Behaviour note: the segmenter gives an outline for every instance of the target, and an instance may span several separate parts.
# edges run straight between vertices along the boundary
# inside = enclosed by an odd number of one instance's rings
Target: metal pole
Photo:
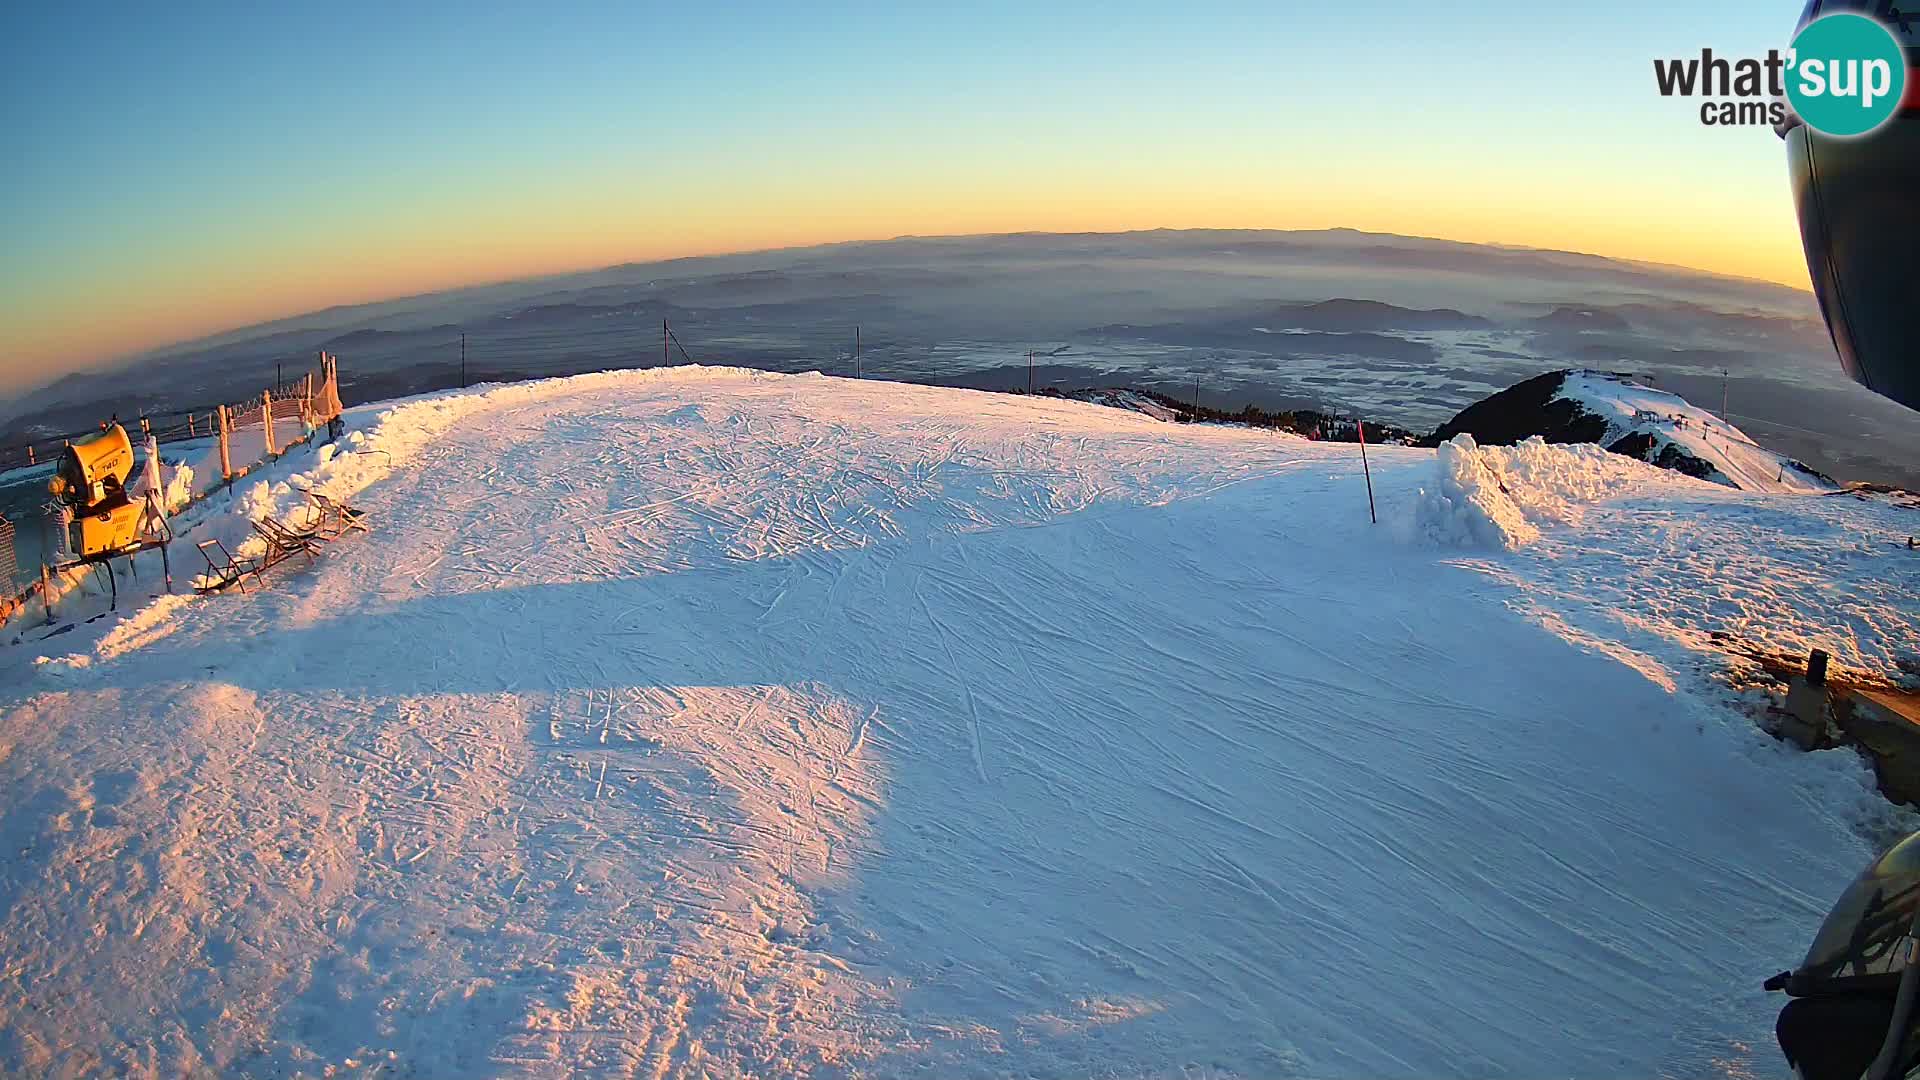
[[[1727,421],[1730,390],[1730,371],[1727,369],[1723,369],[1723,405],[1721,415],[1723,422]]]
[[[856,334],[854,358],[856,363],[856,378],[862,377],[861,366],[861,327],[856,323]]]
[[[1363,472],[1365,476],[1369,504],[1370,520],[1377,525],[1377,514],[1375,508],[1373,491],[1371,487],[1370,472],[1370,467],[1368,463],[1364,430],[1364,421],[1356,421],[1357,430],[1363,459]]]
[[[670,362],[670,352],[669,347],[670,331],[668,319],[663,318],[662,325],[662,365],[667,366]]]
[[[465,389],[468,385],[467,362],[467,353],[466,336],[463,331],[460,338],[461,352],[461,387]]]
[[[1030,350],[1027,354],[1028,365],[1027,366],[1027,394],[1032,395],[1034,391],[1034,351]]]
[[[276,361],[276,379],[274,391],[275,396],[279,396],[283,387],[282,372],[282,365]]]

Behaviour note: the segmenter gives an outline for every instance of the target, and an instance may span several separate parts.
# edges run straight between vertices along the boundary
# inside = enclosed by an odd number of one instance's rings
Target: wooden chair
[[[200,541],[196,546],[207,562],[209,578],[213,584],[196,587],[196,591],[203,593],[217,591],[236,584],[245,592],[244,576],[251,571],[257,575],[261,567],[249,561],[236,560],[218,539]],[[219,557],[215,557],[216,550]]]
[[[371,531],[364,520],[365,512],[333,498],[309,489],[305,494],[308,502],[316,512],[316,530],[321,539],[334,540],[351,530]]]
[[[260,563],[259,570],[263,571],[289,558],[297,552],[306,554],[311,565],[318,553],[319,543],[317,532],[312,530],[293,530],[269,516],[251,522],[253,530],[267,542],[267,550]]]

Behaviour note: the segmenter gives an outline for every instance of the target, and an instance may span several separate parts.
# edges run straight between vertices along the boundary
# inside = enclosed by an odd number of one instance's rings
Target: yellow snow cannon
[[[131,500],[124,487],[133,470],[134,458],[129,436],[117,423],[98,433],[71,443],[63,449],[49,489],[52,495],[70,506],[74,514],[69,536],[72,554],[81,561],[100,560],[140,546],[143,503]]]

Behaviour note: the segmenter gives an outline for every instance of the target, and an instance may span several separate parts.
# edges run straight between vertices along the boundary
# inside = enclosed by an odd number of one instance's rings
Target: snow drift
[[[1458,435],[1439,446],[1436,455],[1437,480],[1432,488],[1421,487],[1412,511],[1415,533],[1435,544],[1515,549],[1537,540],[1541,524],[1577,524],[1580,507],[1618,492],[1620,485],[1649,480],[1647,469],[1591,445],[1554,446],[1536,435],[1513,447],[1479,447],[1469,435]]]

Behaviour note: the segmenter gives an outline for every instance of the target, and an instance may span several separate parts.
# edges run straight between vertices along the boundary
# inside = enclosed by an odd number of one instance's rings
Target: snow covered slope
[[[1916,561],[1886,541],[1912,514],[1873,500],[1758,497],[1616,458],[1597,466],[1560,448],[1372,451],[1383,525],[1369,525],[1357,447],[1147,417],[1082,403],[804,376],[677,368],[487,388],[393,407],[312,476],[367,509],[376,528],[252,594],[173,600],[0,655],[0,1073],[144,1075],[1193,1076],[1780,1076],[1761,978],[1792,963],[1888,814],[1856,757],[1787,751],[1727,704],[1710,633],[1830,643],[1840,664],[1886,667],[1915,633]],[[251,511],[289,504],[271,484],[234,504]]]
[[[1557,396],[1606,421],[1606,434],[1597,441],[1620,452],[1747,491],[1828,492],[1838,488],[1830,479],[1789,458],[1759,446],[1736,426],[1672,393],[1637,384],[1621,376],[1596,371],[1575,371],[1567,375]],[[1687,467],[1686,459],[1705,465],[1706,471]]]
[[[1624,375],[1586,370],[1552,372],[1531,378],[1471,405],[1438,429],[1433,439],[1441,443],[1463,433],[1483,444],[1510,445],[1536,435],[1551,443],[1594,443],[1617,454],[1746,491],[1822,493],[1838,490],[1833,480],[1790,458],[1759,446],[1737,427],[1671,393],[1638,384]]]

